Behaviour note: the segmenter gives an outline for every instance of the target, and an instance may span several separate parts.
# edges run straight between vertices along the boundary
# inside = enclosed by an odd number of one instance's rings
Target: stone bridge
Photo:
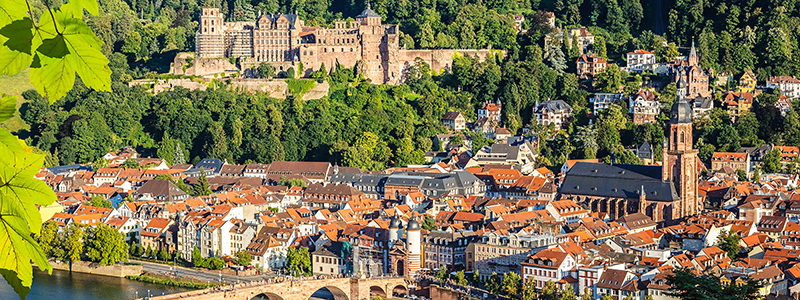
[[[393,292],[408,294],[409,281],[402,277],[388,277],[384,278],[368,278],[364,279],[350,278],[343,278],[289,281],[280,283],[245,283],[223,288],[223,290],[206,289],[149,298],[155,300],[189,299],[206,300],[228,300],[232,299],[241,300],[258,299],[281,300],[307,300],[318,290],[325,288],[333,295],[334,300],[370,300],[377,296],[387,300],[387,296],[391,297]]]

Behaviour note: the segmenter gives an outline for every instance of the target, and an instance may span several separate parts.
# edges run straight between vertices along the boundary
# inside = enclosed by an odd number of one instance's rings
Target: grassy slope
[[[19,95],[26,90],[33,89],[33,85],[28,81],[28,69],[18,74],[11,76],[6,76],[0,75],[0,93],[3,93],[13,95]],[[21,119],[19,115],[19,109],[23,102],[25,102],[24,98],[20,96],[17,100],[17,111],[12,119],[1,123],[0,126],[14,133],[22,133],[21,138],[25,138],[31,127]]]

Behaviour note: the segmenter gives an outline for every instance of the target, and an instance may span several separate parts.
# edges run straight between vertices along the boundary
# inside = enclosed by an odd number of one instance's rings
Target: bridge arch
[[[406,295],[408,294],[408,290],[406,286],[402,284],[396,284],[392,289],[392,295],[395,296],[401,296]]]
[[[374,285],[370,287],[370,294],[369,299],[375,299],[373,298],[380,296],[382,300],[383,299],[387,299],[387,295],[386,291],[382,287]]]
[[[285,300],[284,298],[277,294],[269,292],[263,292],[249,299],[254,300]]]
[[[349,291],[346,292],[338,287],[331,285],[327,285],[317,289],[313,291],[306,297],[298,297],[302,299],[296,299],[299,300],[303,300],[310,299],[315,300],[311,297],[320,298],[332,300],[350,300],[348,294],[349,296]]]

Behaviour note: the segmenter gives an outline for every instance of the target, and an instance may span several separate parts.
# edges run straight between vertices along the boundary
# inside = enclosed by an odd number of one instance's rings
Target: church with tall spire
[[[689,85],[682,73],[677,73],[676,99],[671,109],[667,140],[662,147],[662,166],[654,166],[577,162],[565,176],[560,187],[560,197],[582,204],[593,212],[606,213],[612,219],[624,217],[630,214],[644,214],[654,221],[672,223],[685,217],[697,214],[702,210],[702,204],[698,192],[699,161],[697,157],[698,151],[693,148],[692,129],[693,107],[686,95]]]
[[[709,88],[709,77],[699,64],[699,59],[693,39],[691,48],[688,57],[675,68],[673,76],[673,82],[677,84],[679,77],[683,77],[686,83],[686,88],[683,93],[689,99],[693,100],[698,97],[702,97],[706,98],[710,97],[712,92]]]

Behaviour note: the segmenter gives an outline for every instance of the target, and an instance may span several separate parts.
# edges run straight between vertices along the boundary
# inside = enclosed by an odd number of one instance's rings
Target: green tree
[[[84,251],[84,241],[86,234],[82,227],[72,222],[68,227],[65,233],[64,244],[65,252],[65,256],[63,260],[70,262],[70,263],[81,260],[81,256]]]
[[[765,155],[761,165],[764,172],[768,174],[775,173],[779,173],[781,170],[781,151],[778,149],[773,149]]]
[[[739,245],[740,239],[739,235],[723,230],[720,234],[717,239],[717,246],[721,249],[727,252],[729,259],[736,260],[741,249]]]
[[[194,249],[192,253],[192,265],[195,267],[204,267],[206,266],[205,261],[200,251],[197,247],[194,247]]]
[[[36,235],[36,240],[41,247],[43,253],[47,256],[51,256],[53,252],[53,247],[60,247],[60,241],[58,238],[58,224],[54,221],[48,221],[43,224],[42,229],[39,234]]]
[[[493,272],[491,276],[489,278],[486,283],[486,288],[489,293],[494,294],[498,294],[501,292],[502,288],[502,280],[501,276],[494,272]]]
[[[615,93],[619,92],[620,88],[623,84],[626,76],[619,68],[616,64],[609,64],[604,71],[596,75],[598,87],[605,93]]]
[[[737,174],[738,180],[743,182],[748,181],[747,172],[741,169],[737,169]]]
[[[481,286],[483,283],[480,274],[479,270],[475,270],[472,277],[472,284],[476,286]]]
[[[170,254],[166,249],[167,248],[163,248],[159,251],[158,255],[158,259],[159,259],[163,261],[167,261],[171,259],[171,255]]]
[[[732,299],[753,300],[762,298],[758,292],[763,285],[760,281],[744,276],[745,284],[732,284],[726,285],[721,283],[718,277],[714,276],[696,276],[691,271],[684,269],[679,269],[667,277],[668,281],[674,292],[674,296],[683,300],[708,299]]]
[[[269,63],[263,62],[258,65],[257,70],[259,77],[269,79],[274,77],[275,75],[275,67]]]
[[[311,275],[311,261],[310,254],[307,247],[290,247],[287,256],[287,268],[293,276],[304,276]]]
[[[602,37],[604,36],[596,36],[595,39],[595,43],[593,44],[594,50],[597,55],[605,60],[608,60],[606,45],[605,38]]]
[[[533,280],[528,280],[522,284],[522,291],[521,296],[522,300],[533,300],[537,299],[537,296],[538,290],[536,286],[536,282]]]
[[[106,199],[101,196],[92,196],[90,199],[89,205],[97,207],[106,208],[112,208],[112,204],[111,201]]]
[[[561,48],[555,45],[550,45],[547,50],[547,54],[545,60],[548,66],[559,73],[563,73],[567,68],[566,60],[564,53]]]
[[[249,252],[242,250],[235,253],[236,260],[236,264],[240,265],[241,266],[249,266],[251,263],[252,258]]]
[[[667,50],[664,58],[667,60],[672,60],[679,56],[680,54],[675,43],[674,42],[670,42],[669,44],[668,42]]]
[[[425,214],[423,223],[421,224],[423,229],[430,231],[432,231],[438,229],[438,226],[436,226],[434,218],[429,215]]]
[[[438,278],[442,281],[447,281],[445,280],[449,279],[449,273],[446,266],[443,266],[437,271],[436,276]]]
[[[140,167],[140,166],[137,160],[133,158],[129,158],[131,159],[127,159],[120,167],[122,168],[133,169],[139,169]]]
[[[800,146],[800,118],[795,110],[790,110],[787,114],[785,120],[784,127],[785,129],[784,134],[785,144],[793,146]]]
[[[128,246],[123,235],[115,229],[101,223],[92,229],[88,235],[85,248],[85,252],[88,259],[101,265],[108,265],[115,264],[120,261],[127,259]]]
[[[503,290],[505,294],[513,298],[514,298],[519,294],[520,290],[521,280],[520,276],[514,272],[510,272],[503,275]]]
[[[429,23],[423,23],[417,36],[417,40],[420,48],[424,48],[428,49],[430,48],[434,48],[435,46],[434,32]]]
[[[462,286],[466,286],[469,284],[467,278],[466,280],[465,274],[463,270],[459,270],[461,271],[456,272],[456,282],[457,284]]]
[[[147,258],[155,258],[157,251],[155,253],[154,251],[150,245],[148,245],[146,249],[145,254]]]
[[[292,67],[289,67],[285,73],[285,77],[288,78],[296,78],[296,73],[294,68]]]
[[[196,184],[193,186],[192,191],[193,191],[192,195],[197,196],[202,196],[209,195],[213,194],[209,187],[209,183],[204,169],[201,168],[200,176],[199,177]]]
[[[559,300],[577,300],[577,296],[574,292],[572,288],[566,288],[561,294]]]
[[[159,145],[157,152],[157,156],[165,160],[168,165],[174,165],[175,148],[176,150],[175,140],[171,139],[168,133],[169,132],[165,132]]]

